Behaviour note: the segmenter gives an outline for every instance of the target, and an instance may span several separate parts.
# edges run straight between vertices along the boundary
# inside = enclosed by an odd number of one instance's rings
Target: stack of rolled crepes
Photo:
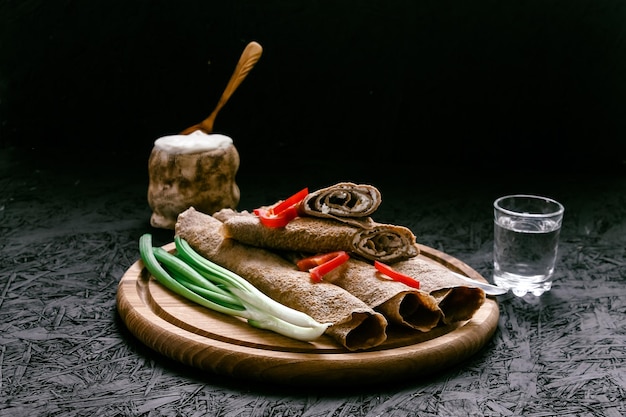
[[[441,324],[470,319],[486,299],[482,289],[469,287],[457,279],[444,267],[417,257],[419,253],[414,234],[406,227],[377,223],[369,217],[380,205],[380,194],[374,186],[341,183],[312,193],[299,204],[299,216],[282,228],[271,228],[262,224],[255,214],[225,209],[210,216],[191,208],[179,215],[175,232],[202,255],[242,276],[269,296],[284,304],[307,313],[320,322],[333,322],[326,333],[351,351],[371,348],[385,342],[388,322],[425,332]],[[308,273],[299,271],[293,261],[299,255],[325,253],[340,250],[348,252],[353,256],[333,277],[332,282],[313,283]],[[373,259],[388,263],[398,271],[414,277],[421,282],[421,288],[417,289],[389,279],[377,271],[372,264]]]
[[[419,252],[414,234],[406,227],[375,222],[370,216],[381,204],[380,192],[376,187],[366,184],[356,184],[344,182],[308,194],[298,205],[299,216],[282,228],[268,228],[261,224],[256,215],[248,212],[236,212],[231,209],[227,209],[214,213],[215,217],[223,221],[226,235],[246,244],[273,249],[318,253],[344,250],[364,259],[381,261],[390,263],[415,257]]]
[[[175,227],[176,234],[184,239],[201,255],[241,276],[267,295],[279,302],[309,315],[321,323],[334,323],[325,332],[348,350],[368,349],[386,341],[386,329],[388,322],[382,314],[375,311],[361,300],[339,287],[327,282],[313,283],[308,273],[297,270],[294,264],[279,255],[267,250],[243,244],[233,239],[224,238],[221,232],[222,223],[213,217],[197,211],[192,207],[180,214]]]

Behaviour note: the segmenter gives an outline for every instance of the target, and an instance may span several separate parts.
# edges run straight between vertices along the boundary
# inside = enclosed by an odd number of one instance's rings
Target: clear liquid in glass
[[[550,219],[540,219],[536,218],[524,219],[517,217],[502,215],[495,221],[494,230],[494,281],[496,285],[511,289],[518,297],[530,292],[537,296],[551,289],[552,282],[557,256],[560,227],[560,223]]]

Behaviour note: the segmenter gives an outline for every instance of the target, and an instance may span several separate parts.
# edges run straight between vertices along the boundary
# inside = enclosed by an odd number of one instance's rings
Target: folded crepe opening
[[[460,286],[433,291],[431,295],[439,300],[439,306],[443,313],[443,322],[447,324],[459,321],[469,320],[477,310],[481,307],[485,300],[486,296],[482,289],[475,287]]]
[[[385,317],[379,313],[371,314],[359,312],[352,313],[351,320],[345,322],[334,324],[325,333],[343,340],[343,344],[349,351],[362,350],[377,346],[384,342],[387,338],[386,329],[388,323]]]
[[[354,234],[353,241],[354,252],[367,259],[390,263],[408,259],[419,255],[419,249],[416,244],[414,234],[408,229],[400,226],[388,225],[380,225],[370,229],[363,229]]]
[[[397,295],[375,308],[388,318],[390,322],[409,327],[419,331],[426,332],[436,327],[443,318],[443,313],[437,305],[436,300],[428,294],[413,292],[405,292]]]
[[[443,323],[448,324],[459,321],[469,320],[484,303],[486,295],[482,289],[470,286],[464,281],[452,274],[448,268],[443,265],[424,258],[416,257],[393,265],[395,270],[420,280],[421,289],[434,297],[443,313]]]
[[[312,192],[299,204],[298,209],[301,214],[322,217],[334,218],[341,221],[349,222],[354,218],[366,218],[376,211],[381,203],[381,192],[375,187],[368,184],[357,184],[349,182],[343,182]]]

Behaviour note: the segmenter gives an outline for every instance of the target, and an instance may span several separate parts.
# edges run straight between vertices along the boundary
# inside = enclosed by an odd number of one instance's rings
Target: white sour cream
[[[191,153],[214,150],[228,147],[234,143],[230,137],[220,134],[208,134],[198,130],[186,135],[174,135],[164,136],[158,139],[154,143],[154,148],[170,153]]]

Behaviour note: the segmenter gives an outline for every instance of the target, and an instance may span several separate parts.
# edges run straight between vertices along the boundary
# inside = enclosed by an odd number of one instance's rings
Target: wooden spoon
[[[262,53],[262,49],[261,45],[253,41],[248,44],[244,50],[231,77],[214,110],[206,119],[199,123],[189,127],[181,132],[181,134],[189,134],[196,130],[200,130],[206,133],[212,133],[215,119],[218,113],[254,66],[260,58]]]

